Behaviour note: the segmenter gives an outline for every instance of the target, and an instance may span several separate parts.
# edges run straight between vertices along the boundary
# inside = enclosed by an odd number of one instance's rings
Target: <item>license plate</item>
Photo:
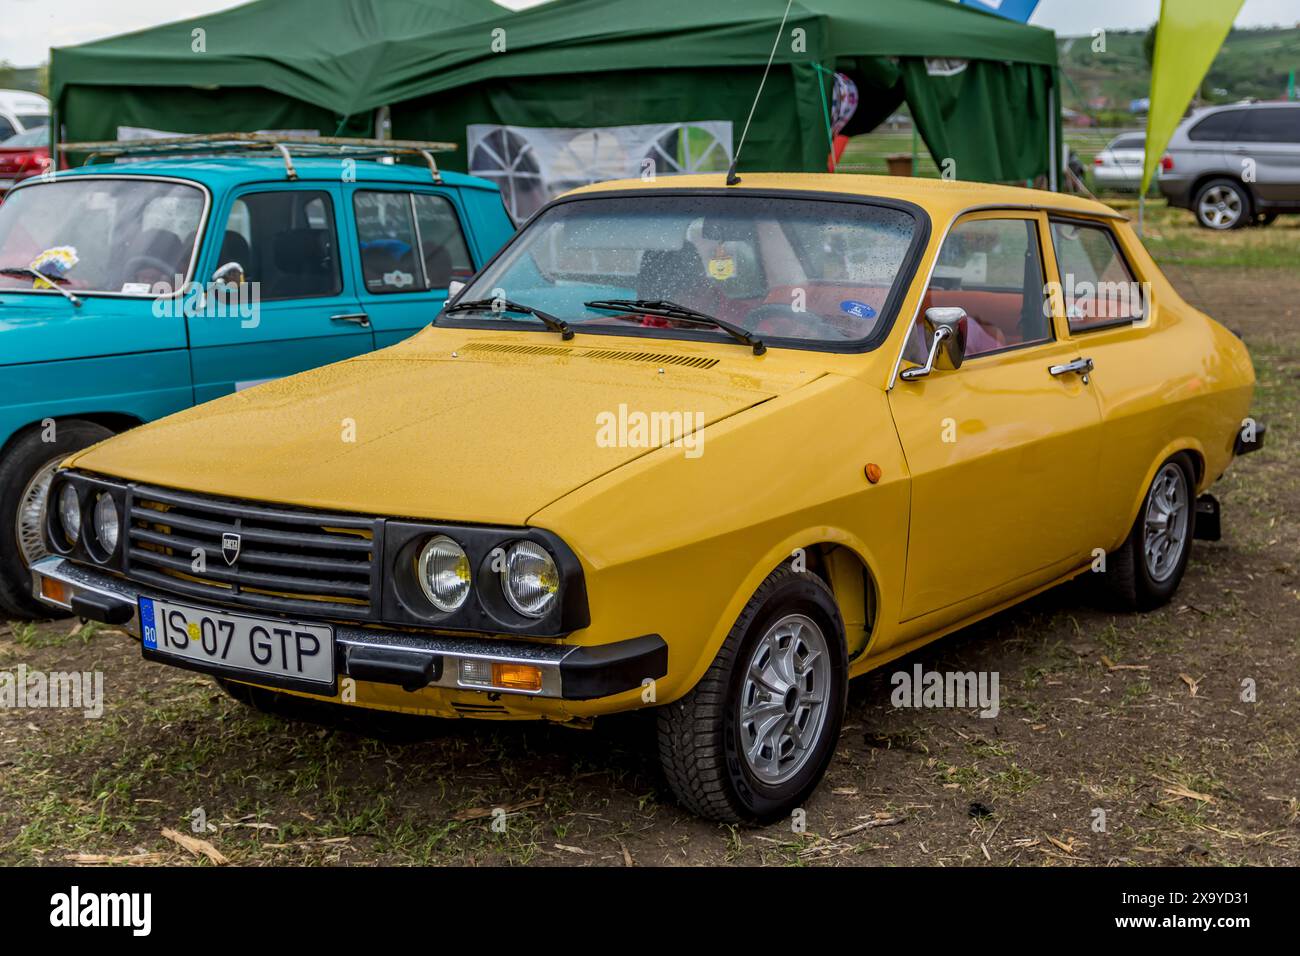
[[[325,625],[259,618],[142,597],[138,600],[143,648],[159,656],[186,661],[185,667],[221,674],[228,670],[262,678],[264,683],[281,686],[303,682],[333,688],[335,679],[333,627]]]

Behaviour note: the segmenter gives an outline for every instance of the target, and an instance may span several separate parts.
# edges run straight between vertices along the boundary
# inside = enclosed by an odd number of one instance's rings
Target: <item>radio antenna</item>
[[[736,173],[738,161],[751,123],[784,30],[793,0],[787,0],[787,4],[773,44],[772,48],[740,139],[727,173],[726,185],[730,186],[738,184],[740,180]]]

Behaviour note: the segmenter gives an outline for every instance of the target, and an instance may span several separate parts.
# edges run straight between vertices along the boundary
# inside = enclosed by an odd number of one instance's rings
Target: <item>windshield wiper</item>
[[[624,313],[641,314],[713,326],[727,333],[738,341],[751,347],[754,355],[763,355],[767,349],[762,341],[741,327],[702,312],[666,300],[656,299],[612,300],[594,300],[583,303],[588,308]]]
[[[478,299],[459,302],[443,308],[442,314],[450,314],[461,311],[476,311],[489,310],[498,312],[507,311],[531,315],[540,321],[549,329],[560,333],[564,341],[574,338],[574,331],[566,322],[544,311],[508,300],[494,299]]]
[[[70,301],[75,306],[79,308],[82,304],[80,298],[69,291],[62,288],[59,283],[69,281],[63,277],[49,276],[29,266],[13,266],[9,267],[0,267],[0,275],[20,277],[32,276],[42,281],[48,282],[52,287]]]

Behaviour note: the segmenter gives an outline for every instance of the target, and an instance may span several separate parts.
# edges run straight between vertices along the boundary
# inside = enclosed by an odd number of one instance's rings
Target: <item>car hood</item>
[[[543,507],[589,481],[654,449],[635,441],[636,413],[678,413],[667,440],[699,429],[810,382],[823,373],[815,365],[790,358],[757,358],[741,346],[656,341],[590,336],[562,345],[557,335],[430,329],[397,346],[240,392],[138,428],[91,449],[72,460],[77,468],[136,481],[224,496],[356,512],[483,523],[522,524]]]

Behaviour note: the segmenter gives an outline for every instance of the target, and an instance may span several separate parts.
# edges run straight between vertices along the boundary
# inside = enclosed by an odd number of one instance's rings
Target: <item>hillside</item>
[[[1105,107],[1095,105],[1087,110],[1126,110],[1131,100],[1147,96],[1149,91],[1149,70],[1143,55],[1144,31],[1106,33],[1106,52],[1094,52],[1092,37],[1059,38],[1060,62],[1073,85],[1066,83],[1065,106],[1084,110],[1092,101],[1105,98]],[[1204,86],[1210,102],[1229,102],[1245,98],[1274,99],[1286,95],[1289,71],[1300,71],[1300,28],[1232,30],[1210,69]]]

